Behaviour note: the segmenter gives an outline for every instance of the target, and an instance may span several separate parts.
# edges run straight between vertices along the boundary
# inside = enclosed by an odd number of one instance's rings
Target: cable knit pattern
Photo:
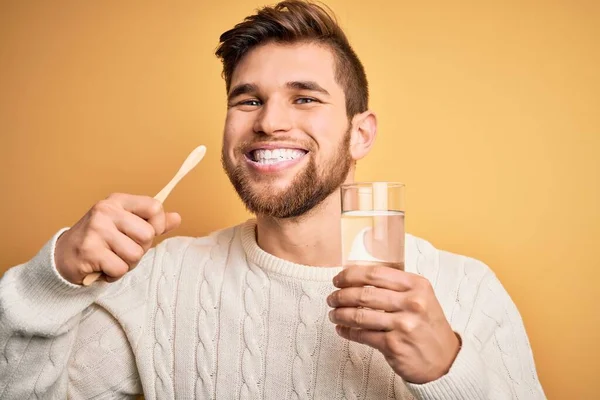
[[[14,335],[14,336],[3,337],[4,341],[2,356],[0,359],[0,398],[2,398],[2,394],[10,384],[13,379],[12,374],[16,371],[10,366],[17,364],[19,359],[25,352],[30,340],[20,340],[18,336]]]
[[[269,280],[264,271],[250,262],[244,279],[245,285],[243,292],[243,302],[245,313],[242,329],[244,346],[241,356],[241,373],[242,379],[239,399],[257,399],[263,397],[265,362],[264,358],[267,338],[266,325],[266,315],[268,311],[268,300]]]
[[[173,315],[177,292],[177,277],[179,269],[172,267],[169,263],[165,263],[166,258],[164,256],[158,260],[161,265],[159,269],[160,273],[156,289],[157,289],[156,304],[154,318],[154,335],[155,339],[154,350],[154,365],[156,376],[155,390],[157,399],[169,399],[174,398],[173,370],[174,362],[173,348],[174,330],[174,320]],[[169,245],[177,246],[173,243],[168,243],[165,253],[169,251]]]
[[[217,365],[217,354],[216,343],[218,336],[218,318],[219,298],[217,275],[209,266],[211,263],[224,264],[232,237],[231,232],[221,232],[212,236],[215,240],[206,250],[210,256],[203,267],[202,280],[200,287],[198,299],[199,308],[198,317],[198,342],[196,346],[196,365],[198,376],[196,381],[195,396],[199,399],[216,398],[216,389],[215,384]]]
[[[315,357],[319,350],[320,346],[320,338],[319,334],[323,315],[326,311],[326,303],[319,301],[315,304],[315,296],[312,290],[306,290],[305,285],[300,285],[302,290],[298,305],[298,322],[296,327],[295,344],[295,355],[292,362],[291,376],[292,386],[291,399],[300,399],[313,398],[314,392],[315,376],[316,370]],[[314,312],[315,309],[319,310],[320,307],[320,312]]]
[[[57,273],[53,253],[57,235],[30,261],[7,271],[0,281],[0,400],[39,398],[125,398],[140,393],[143,387],[146,400],[197,399],[381,399],[427,400],[440,399],[538,400],[546,398],[537,377],[529,342],[518,310],[492,271],[477,260],[437,250],[426,241],[406,235],[406,270],[428,278],[451,326],[462,337],[462,347],[448,373],[435,381],[420,385],[411,384],[396,376],[380,353],[370,347],[341,339],[328,319],[327,295],[333,291],[332,279],[342,268],[319,268],[287,262],[263,251],[256,243],[254,220],[240,226],[221,231],[204,238],[173,238],[165,240],[145,256],[142,263],[125,278],[111,284],[99,282],[87,288],[69,284]]]
[[[32,395],[35,395],[35,398],[43,398],[44,390],[56,380],[57,376],[57,371],[64,368],[66,364],[67,358],[65,353],[72,343],[66,342],[62,343],[56,340],[52,340],[50,344],[48,356],[49,362],[37,378]]]
[[[365,399],[367,379],[369,374],[370,360],[373,354],[373,349],[353,342],[347,342],[344,347],[345,358],[338,376],[339,382],[344,399]]]

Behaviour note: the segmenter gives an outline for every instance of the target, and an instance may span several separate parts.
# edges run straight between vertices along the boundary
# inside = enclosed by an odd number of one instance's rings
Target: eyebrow
[[[290,89],[303,90],[318,92],[330,96],[329,92],[317,83],[313,81],[292,81],[294,82],[289,82],[285,85]]]
[[[256,85],[248,83],[244,83],[246,84],[241,84],[236,86],[232,89],[231,90],[228,95],[228,100],[230,100],[236,97],[246,94],[256,93],[258,90]]]
[[[302,90],[317,92],[330,96],[329,92],[317,83],[313,81],[293,81],[286,84],[289,89]],[[253,94],[258,92],[258,88],[255,84],[246,83],[235,86],[233,89],[231,89],[228,95],[228,101],[236,97],[247,94]]]

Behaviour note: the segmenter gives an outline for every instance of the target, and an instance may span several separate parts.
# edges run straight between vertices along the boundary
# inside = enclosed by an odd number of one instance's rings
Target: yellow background
[[[541,380],[549,399],[597,399],[600,366],[599,303],[600,191],[600,103],[600,1],[450,1],[330,0],[332,6],[365,65],[370,79],[373,109],[380,115],[379,139],[372,154],[359,165],[358,179],[404,181],[408,189],[407,230],[433,242],[436,246],[482,259],[497,273],[519,307],[529,333]],[[207,144],[208,156],[177,188],[165,205],[182,213],[184,223],[176,234],[200,235],[248,218],[221,170],[219,156],[225,101],[219,61],[212,55],[219,35],[261,4],[255,1],[124,2],[108,1],[3,1],[0,5],[0,222],[0,271],[31,258],[58,228],[72,224],[95,202],[114,191],[153,195],[169,180],[189,151],[199,144]]]

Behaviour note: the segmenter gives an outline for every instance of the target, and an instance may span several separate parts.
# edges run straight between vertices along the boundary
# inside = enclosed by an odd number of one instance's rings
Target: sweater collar
[[[330,281],[342,270],[342,266],[336,267],[317,267],[294,263],[277,257],[265,251],[259,247],[256,238],[256,220],[252,219],[241,225],[241,238],[244,251],[249,261],[257,265],[266,271],[296,279],[311,281]],[[407,234],[405,241],[405,263],[406,271],[411,272],[416,272],[416,261],[417,252],[414,237]]]
[[[330,281],[343,269],[340,267],[317,267],[294,263],[277,257],[265,251],[258,246],[256,239],[256,220],[252,219],[243,224],[241,228],[242,245],[249,261],[259,266],[266,271],[296,279],[311,281]]]

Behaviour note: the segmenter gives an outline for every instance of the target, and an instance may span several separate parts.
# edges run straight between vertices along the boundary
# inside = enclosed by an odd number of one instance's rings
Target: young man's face
[[[350,135],[350,123],[346,111],[346,101],[343,89],[335,80],[335,67],[333,54],[327,47],[307,43],[288,45],[270,43],[256,48],[249,52],[237,66],[232,76],[231,87],[228,96],[228,110],[225,125],[222,157],[225,170],[241,198],[251,212],[280,218],[295,217],[304,214],[336,190],[344,181],[353,162],[349,151]]]

